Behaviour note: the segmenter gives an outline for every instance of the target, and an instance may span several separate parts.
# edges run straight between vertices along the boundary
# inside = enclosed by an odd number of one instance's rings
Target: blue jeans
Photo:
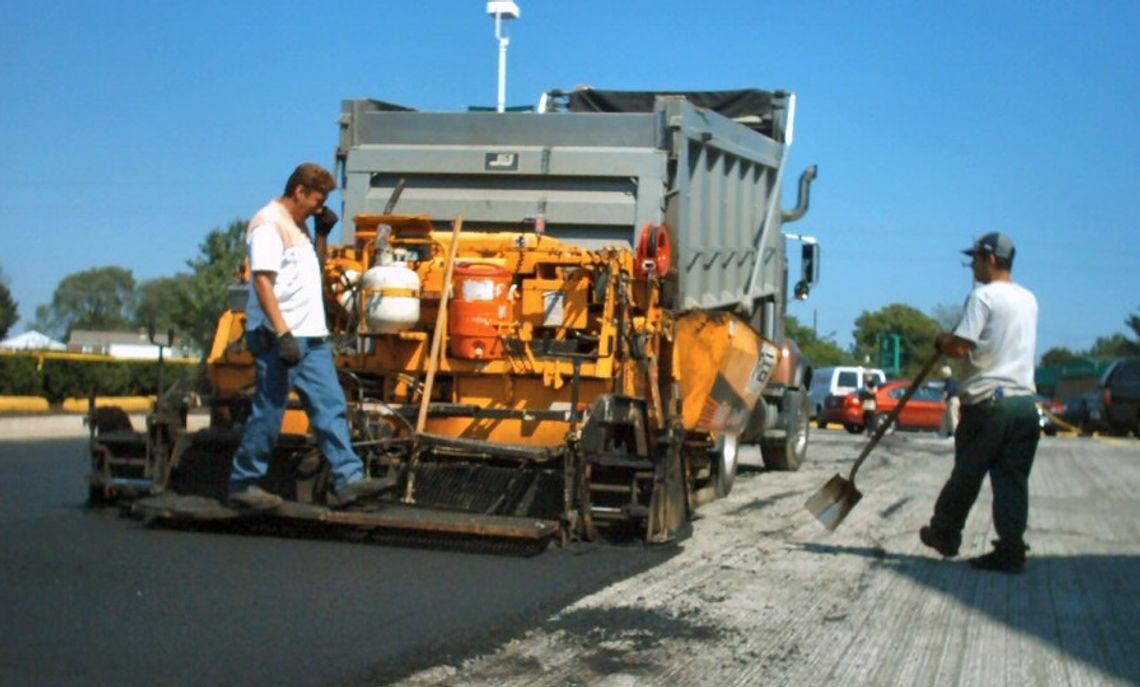
[[[345,398],[337,377],[330,347],[324,339],[297,337],[302,356],[300,364],[288,369],[280,359],[278,338],[268,330],[259,328],[247,334],[247,342],[256,362],[257,378],[251,413],[246,423],[242,442],[234,456],[229,482],[229,491],[238,491],[255,484],[266,474],[270,457],[279,437],[290,388],[297,388],[303,405],[316,432],[321,450],[329,461],[335,477],[334,486],[338,489],[363,478],[363,463],[352,447]]]

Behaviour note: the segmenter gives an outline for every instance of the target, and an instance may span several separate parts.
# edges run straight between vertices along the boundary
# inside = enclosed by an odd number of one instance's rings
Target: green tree
[[[833,336],[820,337],[811,329],[801,324],[794,316],[787,315],[785,331],[787,337],[795,341],[801,350],[811,361],[814,368],[832,365],[851,364],[855,361],[849,352],[842,349],[834,340]]]
[[[1125,334],[1115,333],[1109,336],[1098,337],[1088,352],[1089,357],[1104,361],[1109,361],[1119,357],[1130,356],[1140,354],[1140,345],[1135,341],[1129,339]]]
[[[63,278],[57,286],[50,304],[37,307],[35,328],[56,336],[66,336],[73,329],[122,330],[131,329],[134,300],[135,281],[131,270],[115,266],[93,268],[73,273]]]
[[[1132,330],[1137,339],[1140,343],[1140,312],[1129,315],[1125,322]]]
[[[952,331],[960,322],[964,313],[964,305],[948,305],[942,304],[934,307],[931,313],[931,316],[943,331]]]
[[[894,303],[874,312],[865,311],[856,319],[853,334],[855,342],[855,355],[858,360],[870,360],[877,363],[879,349],[879,335],[898,334],[901,338],[901,373],[908,376],[916,372],[933,352],[933,339],[942,330],[937,321],[911,306],[900,303]]]
[[[199,245],[199,256],[186,262],[192,271],[188,285],[186,310],[173,322],[175,327],[207,352],[212,341],[219,317],[226,307],[227,288],[242,271],[245,257],[245,236],[248,222],[244,220],[233,220],[226,228],[214,227]]]
[[[18,304],[12,297],[8,285],[8,281],[1,268],[0,271],[0,339],[6,338],[9,330],[19,319],[18,308]]]
[[[1043,354],[1041,360],[1041,365],[1046,367],[1059,366],[1064,364],[1070,361],[1082,357],[1068,348],[1062,347],[1053,347]]]
[[[191,308],[191,291],[193,279],[191,275],[184,273],[179,273],[171,277],[162,277],[141,283],[136,290],[136,303],[134,313],[135,324],[140,327],[148,327],[153,323],[157,332],[165,332],[169,327],[181,332],[184,324],[189,318],[188,314]]]

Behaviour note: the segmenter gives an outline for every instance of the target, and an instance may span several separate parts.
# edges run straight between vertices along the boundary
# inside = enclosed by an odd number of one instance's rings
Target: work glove
[[[339,219],[335,212],[325,205],[313,215],[314,221],[314,227],[318,236],[327,237]]]
[[[295,337],[290,330],[278,336],[279,357],[286,367],[295,367],[301,360],[302,354]]]

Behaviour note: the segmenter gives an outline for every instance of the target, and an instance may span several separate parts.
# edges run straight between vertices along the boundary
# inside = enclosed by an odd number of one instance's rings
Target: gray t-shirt
[[[976,344],[966,361],[966,370],[960,391],[962,404],[970,405],[991,397],[1000,386],[1004,395],[1013,396],[1031,395],[1035,393],[1034,369],[1038,315],[1038,302],[1029,290],[1013,282],[995,281],[976,287],[966,300],[963,318],[953,334]]]

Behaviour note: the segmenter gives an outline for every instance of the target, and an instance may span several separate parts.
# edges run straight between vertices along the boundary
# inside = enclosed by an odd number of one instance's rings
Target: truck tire
[[[769,470],[794,471],[798,470],[806,455],[810,425],[809,418],[809,407],[807,395],[801,390],[791,389],[786,391],[782,400],[782,416],[780,424],[785,430],[784,436],[761,440],[761,451],[764,464]]]

